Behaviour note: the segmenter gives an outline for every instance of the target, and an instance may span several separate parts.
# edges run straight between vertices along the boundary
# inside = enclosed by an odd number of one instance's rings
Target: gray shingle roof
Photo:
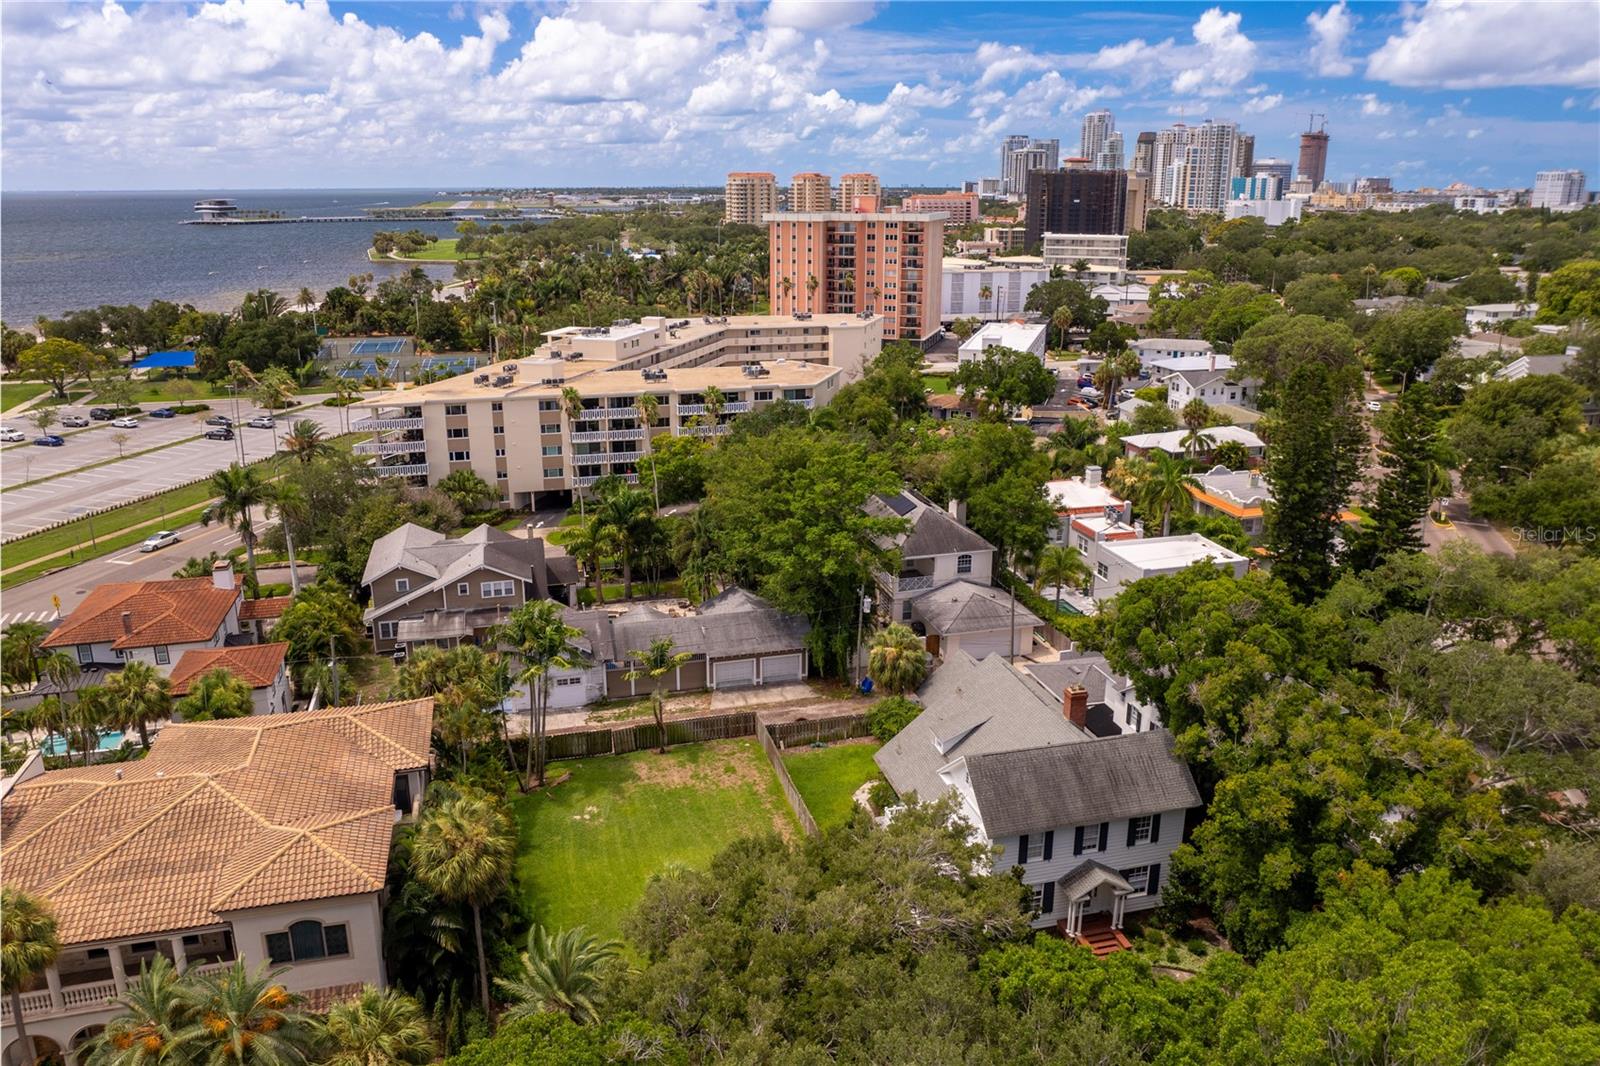
[[[1103,885],[1109,885],[1115,890],[1131,892],[1131,886],[1121,873],[1095,860],[1087,860],[1074,868],[1057,881],[1064,901],[1079,899]]]
[[[1088,824],[1198,806],[1201,801],[1188,767],[1172,753],[1173,737],[1165,730],[1155,730],[1075,744],[982,754],[966,758],[969,778],[987,835],[992,839],[1033,831]]]
[[[914,792],[924,800],[936,798],[948,789],[938,771],[957,758],[983,753],[1086,742],[1090,737],[1064,719],[1059,700],[1050,700],[1040,688],[1012,668],[1002,656],[992,655],[980,662],[959,650],[932,674],[917,696],[925,710],[877,752],[874,760],[900,795]]]
[[[1044,624],[1021,603],[1015,604],[1015,616],[1009,593],[967,581],[957,581],[937,588],[914,601],[914,617],[922,621],[930,631],[943,635],[956,635],[1010,628],[1014,625],[1019,628]]]
[[[378,607],[369,607],[364,616],[370,620],[387,613],[442,586],[449,587],[479,569],[489,569],[523,580],[532,580],[542,566],[545,585],[578,583],[577,564],[564,555],[546,559],[544,540],[534,537],[520,538],[484,523],[456,539],[408,522],[375,541],[363,572],[362,585],[368,585],[399,567],[428,577],[426,584],[419,584],[403,597]]]
[[[804,616],[785,614],[750,592],[733,587],[704,603],[697,614],[674,615],[649,604],[637,604],[616,615],[605,609],[565,611],[567,622],[583,630],[592,655],[598,661],[624,662],[631,651],[646,649],[654,639],[665,637],[673,640],[676,650],[718,658],[802,650],[810,627]]]
[[[899,518],[909,522],[908,531],[887,539],[889,545],[898,549],[904,559],[927,557],[964,552],[993,551],[992,545],[923,496],[909,489],[905,489],[898,493],[869,497],[863,507],[874,517]]]

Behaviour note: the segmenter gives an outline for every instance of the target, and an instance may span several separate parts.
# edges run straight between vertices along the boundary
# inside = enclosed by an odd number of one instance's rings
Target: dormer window
[[[957,556],[956,567],[957,574],[971,574],[973,567],[973,557],[969,554],[962,554]]]
[[[410,589],[410,582],[408,578],[397,578],[395,581],[395,591],[398,593],[407,593]]]

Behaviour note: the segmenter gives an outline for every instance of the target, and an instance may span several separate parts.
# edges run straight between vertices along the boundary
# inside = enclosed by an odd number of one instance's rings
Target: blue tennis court
[[[338,377],[348,380],[356,380],[371,376],[376,377],[378,372],[376,364],[372,361],[368,360],[355,363],[341,367],[337,373]]]
[[[361,340],[352,345],[350,349],[350,356],[384,356],[396,354],[402,351],[405,345],[404,340]]]
[[[456,357],[424,357],[419,364],[419,369],[423,371],[440,371],[453,374],[475,369],[477,362],[472,356],[458,356]]]

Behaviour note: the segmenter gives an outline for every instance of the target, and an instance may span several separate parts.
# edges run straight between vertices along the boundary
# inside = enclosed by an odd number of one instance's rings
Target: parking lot
[[[237,440],[204,439],[206,416],[219,413],[233,414],[232,403],[214,405],[211,412],[168,419],[141,418],[136,429],[116,430],[107,423],[93,423],[93,428],[68,435],[63,446],[51,449],[27,444],[8,446],[0,456],[0,481],[6,488],[0,499],[0,536],[9,539],[55,524],[85,510],[97,510],[202,478],[240,459],[241,443],[246,462],[270,456],[278,449],[278,440],[295,420],[307,417],[319,423],[331,435],[340,431],[342,419],[340,410],[315,406],[302,411],[278,414],[274,430],[236,427]],[[260,414],[262,410],[241,401],[238,408],[241,421]],[[131,457],[119,460],[114,433],[127,433],[124,449]],[[165,444],[173,445],[145,455],[130,454]],[[10,487],[60,474],[41,484]],[[88,413],[84,408],[65,408],[63,414]],[[31,437],[37,434],[19,424]]]

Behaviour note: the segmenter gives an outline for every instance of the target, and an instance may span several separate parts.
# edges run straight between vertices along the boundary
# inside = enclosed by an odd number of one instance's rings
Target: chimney
[[[1216,354],[1212,351],[1209,355],[1209,370],[1215,371],[1216,367]]]
[[[215,588],[222,589],[231,589],[235,587],[234,577],[231,560],[225,559],[220,559],[212,565],[212,581]]]
[[[1255,471],[1250,472],[1250,478],[1249,483],[1252,488],[1260,487],[1261,483],[1261,475]]]
[[[1087,689],[1079,684],[1065,687],[1063,695],[1063,710],[1064,716],[1068,721],[1082,729],[1087,729],[1087,714],[1088,698]]]
[[[967,515],[967,505],[965,501],[951,499],[947,506],[947,512],[951,518],[962,525],[966,525]]]
[[[1089,486],[1094,487],[1098,486],[1102,483],[1103,473],[1103,468],[1098,465],[1086,466],[1085,473],[1085,483]]]
[[[132,633],[132,612],[124,610],[121,614],[121,622],[123,633],[127,635]]]

